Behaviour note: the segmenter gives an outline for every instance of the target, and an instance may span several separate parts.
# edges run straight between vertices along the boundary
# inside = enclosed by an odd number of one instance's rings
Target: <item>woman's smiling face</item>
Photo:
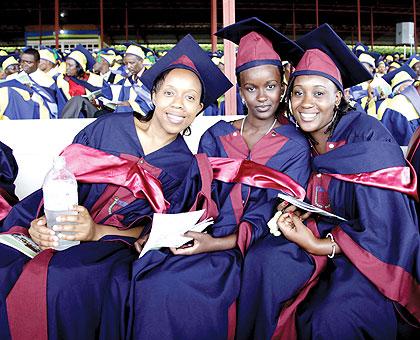
[[[202,86],[200,81],[196,74],[188,70],[177,68],[169,72],[153,94],[152,99],[155,106],[154,114],[152,119],[168,134],[175,135],[181,132],[191,125],[198,113],[202,110],[203,106],[201,102]]]
[[[335,84],[330,80],[324,77],[316,75],[302,75],[296,77],[294,81],[290,99],[292,112],[301,129],[313,136],[325,131],[332,122],[334,115],[335,107],[339,105],[343,94],[338,90]]]

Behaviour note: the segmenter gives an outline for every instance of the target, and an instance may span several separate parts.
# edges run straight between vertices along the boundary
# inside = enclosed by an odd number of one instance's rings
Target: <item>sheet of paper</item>
[[[291,196],[278,193],[278,197],[303,210],[321,215],[323,216],[336,218],[343,221],[347,220],[337,215],[333,214],[315,206],[305,202],[297,199]]]
[[[176,214],[165,214],[155,213],[153,217],[153,222],[149,238],[144,247],[139,257],[140,259],[147,251],[164,247],[179,247],[192,239],[184,236],[187,231],[192,231],[201,232],[214,222],[210,219],[197,223],[202,216],[205,210],[196,211]]]
[[[93,98],[98,98],[102,93],[102,89],[100,89],[95,91],[94,91],[89,94],[83,95],[82,96],[82,97],[87,98],[90,100],[95,99]]]

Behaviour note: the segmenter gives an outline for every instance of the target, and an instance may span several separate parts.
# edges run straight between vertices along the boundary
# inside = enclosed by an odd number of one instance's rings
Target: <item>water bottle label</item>
[[[77,188],[73,183],[69,182],[63,182],[57,181],[45,185],[43,189],[44,197],[44,208],[48,210],[52,210],[59,211],[69,210],[73,209],[73,205],[77,205],[78,201]]]

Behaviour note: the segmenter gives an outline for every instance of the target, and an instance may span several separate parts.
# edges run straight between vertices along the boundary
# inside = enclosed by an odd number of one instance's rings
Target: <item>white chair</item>
[[[87,125],[91,123],[95,119],[63,119],[61,120],[14,120],[0,121],[0,140],[11,148],[19,166],[19,172],[15,182],[16,186],[16,195],[21,199],[33,192],[41,187],[46,173],[51,168],[53,158],[60,153],[62,149],[72,142],[75,135]],[[198,116],[191,127],[192,132],[190,136],[185,137],[187,143],[193,153],[196,153],[201,135],[211,126],[221,119],[230,121],[238,118],[238,116]]]

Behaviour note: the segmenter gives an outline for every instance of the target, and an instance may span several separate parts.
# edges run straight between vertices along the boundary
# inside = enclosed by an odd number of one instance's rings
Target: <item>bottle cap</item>
[[[65,158],[62,156],[58,156],[54,158],[53,164],[53,168],[56,169],[61,169],[65,168],[66,164]]]

